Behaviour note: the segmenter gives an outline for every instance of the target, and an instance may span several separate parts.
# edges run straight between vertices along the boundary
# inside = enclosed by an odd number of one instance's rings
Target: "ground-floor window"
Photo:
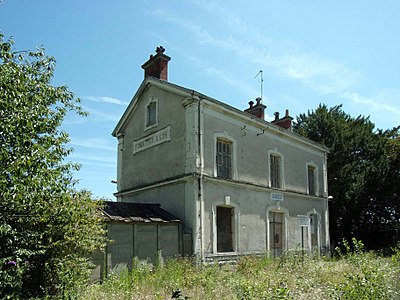
[[[270,250],[274,257],[279,256],[283,253],[284,245],[284,213],[282,212],[269,212],[269,242]]]

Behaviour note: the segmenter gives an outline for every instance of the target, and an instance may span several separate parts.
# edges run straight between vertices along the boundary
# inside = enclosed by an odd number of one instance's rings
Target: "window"
[[[280,171],[281,165],[281,159],[279,156],[275,155],[270,155],[270,181],[271,187],[273,187],[280,188],[281,186],[281,169]]]
[[[159,109],[158,104],[158,99],[154,97],[150,97],[146,105],[145,110],[145,117],[144,115],[145,123],[144,121],[145,130],[155,127],[158,125],[158,113]]]
[[[232,177],[232,142],[225,140],[221,139],[217,139],[216,152],[216,161],[217,177],[229,179],[233,178]]]
[[[147,122],[146,126],[148,127],[156,124],[157,122],[157,103],[155,102],[150,102],[147,106]]]
[[[310,195],[314,195],[316,194],[315,179],[315,167],[309,165],[307,169],[308,175],[308,192]]]
[[[318,185],[318,167],[314,164],[312,162],[306,164],[307,176],[307,193],[310,195],[317,195],[319,194]]]
[[[214,165],[213,176],[226,179],[232,179],[232,180],[237,178],[237,144],[236,140],[225,131],[218,132],[214,132],[213,136],[214,154],[214,158],[213,167]]]

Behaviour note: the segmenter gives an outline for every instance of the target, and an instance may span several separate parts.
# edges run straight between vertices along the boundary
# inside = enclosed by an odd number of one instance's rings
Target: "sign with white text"
[[[284,195],[281,193],[271,193],[271,200],[276,201],[283,201],[284,199]]]
[[[298,226],[302,227],[306,227],[310,226],[310,218],[306,215],[298,215]]]

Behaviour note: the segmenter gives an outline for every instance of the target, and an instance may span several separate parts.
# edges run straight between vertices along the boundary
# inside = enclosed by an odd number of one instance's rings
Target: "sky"
[[[70,134],[70,145],[75,151],[66,159],[81,164],[81,170],[74,175],[80,182],[78,188],[91,190],[95,197],[115,200],[116,185],[110,182],[116,179],[117,142],[111,133],[144,78],[144,72],[141,66],[155,51],[156,47],[162,45],[170,57],[168,78],[170,82],[195,90],[239,109],[247,109],[249,101],[261,95],[259,70],[263,70],[263,102],[266,106],[266,120],[272,120],[274,111],[283,112],[288,108],[292,117],[314,110],[321,102],[330,107],[342,104],[344,111],[354,117],[361,115],[368,116],[379,129],[389,129],[400,124],[400,1],[341,0],[329,1],[305,0],[249,0],[245,1],[199,0],[134,0],[59,1],[49,0],[0,0],[0,30],[7,38],[12,37],[15,42],[15,50],[32,50],[43,45],[47,55],[55,57],[57,63],[53,85],[65,85],[81,99],[83,108],[91,114],[85,118],[69,113],[62,128]]]

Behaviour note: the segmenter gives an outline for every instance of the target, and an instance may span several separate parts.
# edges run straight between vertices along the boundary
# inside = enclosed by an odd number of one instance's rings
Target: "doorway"
[[[276,257],[282,255],[284,247],[284,213],[280,212],[269,212],[269,240],[270,250],[273,256]]]
[[[217,252],[233,252],[233,224],[234,208],[231,207],[217,206]]]
[[[310,225],[309,229],[310,233],[310,244],[311,256],[314,257],[315,255],[319,256],[319,224],[318,215],[314,213],[313,213],[309,215],[310,221]]]

